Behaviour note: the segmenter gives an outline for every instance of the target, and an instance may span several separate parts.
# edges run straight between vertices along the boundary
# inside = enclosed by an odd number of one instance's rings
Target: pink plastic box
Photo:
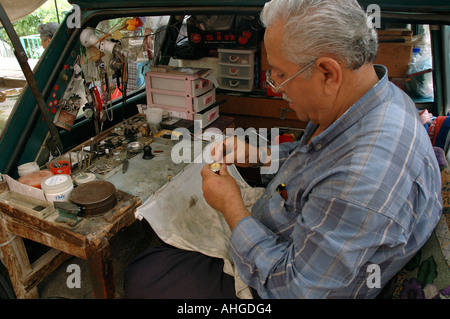
[[[196,113],[200,112],[215,103],[216,99],[214,84],[210,81],[201,77],[209,69],[183,68],[175,68],[167,66],[159,66],[146,73],[146,82],[147,104],[156,107],[170,111],[186,113],[186,119],[193,120]]]

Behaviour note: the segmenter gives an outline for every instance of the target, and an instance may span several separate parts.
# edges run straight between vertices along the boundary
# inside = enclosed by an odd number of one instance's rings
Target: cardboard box
[[[411,61],[412,57],[412,41],[413,31],[406,29],[386,29],[382,30],[378,30],[378,38],[379,44],[378,53],[375,64],[382,64],[388,68],[390,78],[399,78],[404,77],[408,69],[408,65]],[[267,59],[267,53],[263,41],[261,47],[261,70],[267,70],[270,68]]]
[[[377,64],[381,64],[387,67],[389,78],[401,78],[405,76],[408,70],[408,65],[411,61],[413,48],[412,41],[413,32],[411,30],[403,29],[388,29],[384,30],[378,30],[378,37],[379,45],[377,57],[374,63]]]

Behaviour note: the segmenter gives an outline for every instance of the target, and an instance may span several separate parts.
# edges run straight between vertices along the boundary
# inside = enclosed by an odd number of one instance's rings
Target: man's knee
[[[154,247],[145,252],[128,266],[125,272],[124,279],[125,298],[158,298],[162,299],[191,298],[235,298],[234,278],[224,273],[223,272],[223,260],[211,257],[195,252],[182,250],[171,247]]]

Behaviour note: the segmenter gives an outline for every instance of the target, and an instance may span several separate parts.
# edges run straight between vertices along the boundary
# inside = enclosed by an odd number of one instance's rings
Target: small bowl
[[[140,153],[143,149],[143,143],[139,142],[132,142],[127,145],[127,151],[131,153]]]

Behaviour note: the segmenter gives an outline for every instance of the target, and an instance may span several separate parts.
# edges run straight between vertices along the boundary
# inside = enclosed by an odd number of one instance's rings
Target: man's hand
[[[270,164],[270,149],[266,148],[263,151],[264,155],[264,159],[261,158],[261,151],[257,147],[250,145],[244,141],[234,136],[219,142],[213,143],[211,147],[211,158],[216,162],[223,163],[227,165],[234,164],[241,167],[248,167],[257,166],[260,161],[264,161],[265,166]]]
[[[250,215],[242,199],[240,189],[233,177],[229,174],[225,165],[222,165],[218,175],[209,169],[209,165],[205,165],[201,172],[203,179],[202,190],[203,188],[203,195],[206,201],[209,205],[223,214],[231,229],[233,229],[235,226],[241,219]]]

